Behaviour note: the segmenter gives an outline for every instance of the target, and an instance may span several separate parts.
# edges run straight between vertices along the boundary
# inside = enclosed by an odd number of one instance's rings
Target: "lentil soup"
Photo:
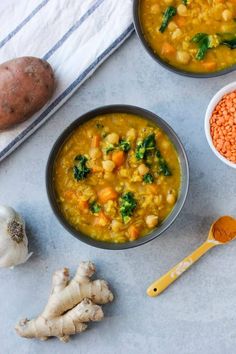
[[[119,113],[100,115],[77,127],[62,146],[55,160],[53,172],[53,181],[58,205],[65,219],[76,229],[95,240],[116,243],[132,241],[149,233],[159,225],[171,212],[177,200],[181,181],[181,170],[178,156],[174,146],[164,131],[151,121],[132,114]]]
[[[197,73],[205,73],[223,70],[236,64],[236,24],[235,20],[236,14],[236,0],[230,0],[226,1],[218,0],[140,0],[140,6],[139,10],[141,27],[146,40],[152,49],[162,60],[175,67],[182,70]]]

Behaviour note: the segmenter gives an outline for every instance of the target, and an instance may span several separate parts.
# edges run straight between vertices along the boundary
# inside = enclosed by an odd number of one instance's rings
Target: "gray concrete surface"
[[[137,38],[133,35],[58,112],[35,134],[30,138],[0,165],[0,203],[12,205],[26,218],[30,249],[34,254],[26,264],[13,270],[0,270],[0,354],[59,354],[63,353],[94,354],[234,354],[236,350],[236,243],[213,250],[158,298],[148,298],[145,293],[147,286],[204,241],[212,221],[222,214],[235,215],[236,187],[235,171],[220,162],[209,149],[204,135],[203,124],[205,110],[212,95],[221,87],[235,80],[235,73],[218,78],[204,80],[181,77],[167,71],[154,62],[144,51]],[[191,176],[189,195],[183,211],[174,224],[164,235],[150,243],[135,249],[113,252],[89,247],[71,236],[61,227],[50,209],[45,190],[45,167],[49,152],[56,138],[67,125],[84,112],[101,105],[114,103],[135,104],[158,113],[176,130],[185,145],[189,159]],[[65,265],[74,271],[79,261],[90,259],[97,264],[98,276],[104,277],[112,284],[116,297],[114,302],[104,308],[106,317],[103,322],[90,325],[88,331],[75,337],[66,345],[55,339],[44,342],[19,338],[14,331],[14,325],[20,318],[35,316],[40,312],[48,298],[52,271]]]

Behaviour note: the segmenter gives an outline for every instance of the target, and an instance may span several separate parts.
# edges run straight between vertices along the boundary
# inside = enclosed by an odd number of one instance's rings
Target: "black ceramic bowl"
[[[145,49],[150,54],[153,59],[168,70],[181,75],[190,77],[199,78],[208,78],[220,76],[231,72],[235,70],[236,70],[236,65],[234,65],[226,69],[210,73],[195,73],[179,69],[169,64],[156,54],[146,40],[142,30],[139,13],[140,3],[141,0],[133,0],[133,16],[134,24],[137,35]]]
[[[72,123],[59,137],[52,148],[48,161],[46,171],[46,184],[49,201],[54,212],[61,224],[74,236],[80,240],[92,246],[105,249],[116,250],[132,248],[146,243],[161,235],[174,221],[180,212],[184,204],[187,195],[189,183],[189,172],[188,163],[185,151],[178,137],[169,125],[162,119],[153,113],[138,107],[126,105],[112,105],[98,108],[83,115]],[[179,156],[182,173],[182,182],[178,200],[170,215],[167,217],[159,227],[149,234],[133,242],[119,243],[112,243],[97,241],[83,234],[68,223],[62,214],[58,206],[55,193],[53,181],[53,174],[54,162],[60,149],[65,141],[78,126],[99,115],[109,114],[110,113],[128,113],[135,114],[156,123],[156,124],[162,128],[169,137],[175,146]]]

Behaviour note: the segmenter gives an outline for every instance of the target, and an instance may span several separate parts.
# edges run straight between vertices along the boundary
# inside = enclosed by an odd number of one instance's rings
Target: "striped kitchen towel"
[[[27,121],[7,131],[0,132],[0,161],[18,146],[52,115],[98,67],[108,56],[118,48],[133,31],[132,16],[132,0],[19,0],[2,0],[0,4],[0,62],[21,56],[35,56],[47,60],[53,67],[57,80],[57,89],[49,103]]]

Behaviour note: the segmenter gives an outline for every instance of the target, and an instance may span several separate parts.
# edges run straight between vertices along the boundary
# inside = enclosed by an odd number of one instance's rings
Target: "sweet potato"
[[[120,151],[121,150],[117,151],[114,151],[112,155],[112,160],[115,164],[118,168],[119,167],[124,163],[125,159],[125,155],[124,151]]]
[[[108,201],[117,199],[118,195],[116,191],[111,187],[106,187],[102,189],[98,192],[98,198],[101,203],[104,204]]]
[[[55,85],[54,73],[51,67],[47,62],[35,57],[21,57],[6,62],[0,65],[0,130],[7,129],[16,124],[23,122],[43,107],[53,94]]]

